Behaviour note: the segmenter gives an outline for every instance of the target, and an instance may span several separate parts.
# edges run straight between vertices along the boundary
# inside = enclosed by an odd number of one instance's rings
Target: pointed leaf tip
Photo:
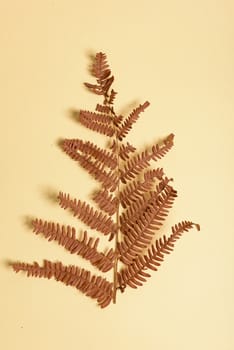
[[[144,108],[147,108],[150,104],[150,102],[149,101],[145,101],[145,103],[143,105]]]

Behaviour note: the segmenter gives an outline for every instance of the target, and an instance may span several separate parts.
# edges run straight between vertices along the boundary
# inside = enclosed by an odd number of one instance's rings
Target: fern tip
[[[197,231],[200,231],[200,225],[195,223],[194,224],[195,228],[196,226]]]

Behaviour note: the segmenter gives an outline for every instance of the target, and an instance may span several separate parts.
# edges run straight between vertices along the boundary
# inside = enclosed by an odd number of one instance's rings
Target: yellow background
[[[232,0],[124,1],[37,0],[5,1],[0,1],[1,75],[1,180],[0,281],[1,285],[0,314],[0,346],[2,350],[87,349],[209,350],[234,350],[233,313],[234,278],[233,271],[233,211],[234,97],[233,34],[234,6]],[[145,146],[172,132],[176,135],[174,149],[159,163],[173,179],[179,196],[168,218],[166,228],[183,219],[190,219],[201,224],[201,232],[191,231],[178,242],[175,250],[143,287],[118,296],[117,304],[100,311],[95,302],[73,289],[55,281],[28,279],[22,274],[15,275],[6,265],[11,260],[40,261],[44,258],[85,266],[83,260],[70,255],[57,245],[32,234],[26,223],[27,219],[35,216],[68,224],[77,223],[50,198],[61,189],[85,200],[95,188],[96,183],[58,148],[57,141],[61,138],[81,137],[102,144],[103,138],[75,123],[71,116],[73,109],[92,109],[98,100],[83,87],[82,82],[91,80],[88,73],[89,56],[98,51],[106,52],[115,77],[115,89],[119,92],[116,102],[117,112],[128,112],[130,107],[148,100],[152,103],[128,137],[137,146]]]

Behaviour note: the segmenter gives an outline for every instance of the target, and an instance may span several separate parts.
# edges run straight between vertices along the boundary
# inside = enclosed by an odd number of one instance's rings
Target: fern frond
[[[200,226],[190,221],[183,221],[172,228],[172,234],[168,237],[164,236],[156,241],[148,250],[147,254],[143,256],[137,256],[131,264],[126,267],[118,274],[118,278],[120,289],[123,291],[127,285],[133,288],[136,288],[144,284],[141,282],[145,282],[150,275],[145,270],[150,269],[156,271],[161,264],[164,259],[164,254],[169,254],[173,251],[175,243],[181,236],[185,232],[186,232],[195,227],[200,231]]]
[[[86,231],[84,231],[82,239],[76,239],[76,231],[74,227],[62,225],[58,223],[44,221],[40,219],[36,219],[32,221],[33,229],[34,234],[42,234],[49,241],[55,241],[62,246],[68,251],[72,254],[76,254],[90,261],[93,266],[97,267],[100,271],[104,272],[108,271],[113,267],[115,255],[113,249],[111,249],[105,254],[97,250],[99,238],[94,239],[93,237],[88,238],[88,235]]]
[[[50,279],[53,278],[57,281],[61,281],[63,283],[68,286],[69,285],[74,287],[85,294],[85,295],[95,299],[97,299],[98,305],[102,308],[108,306],[112,299],[113,290],[112,292],[113,284],[109,282],[105,279],[99,276],[91,275],[90,271],[83,269],[73,265],[68,266],[64,265],[60,262],[52,262],[45,259],[43,264],[41,267],[36,261],[32,264],[15,262],[11,264],[12,267],[17,274],[20,271],[26,272],[28,277],[32,276],[41,278],[41,277]]]
[[[79,219],[91,228],[96,230],[106,235],[110,235],[111,238],[116,231],[116,225],[109,216],[106,215],[101,212],[94,209],[88,204],[79,200],[75,199],[70,199],[70,194],[64,194],[63,192],[59,192],[58,198],[59,200],[59,205],[64,209],[69,208],[73,213],[73,215]]]
[[[153,191],[149,200],[142,200],[143,205],[138,206],[138,203],[135,208],[128,211],[127,215],[122,214],[120,230],[124,233],[124,240],[119,244],[120,260],[126,264],[131,264],[136,255],[146,248],[151,241],[155,233],[155,231],[159,229],[168,214],[169,210],[172,206],[174,200],[177,195],[176,191],[170,186],[165,186],[159,193]],[[130,216],[131,210],[136,212],[135,216]]]
[[[173,142],[174,138],[174,134],[171,133],[163,142],[163,146],[162,144],[161,148],[159,144],[154,145],[152,148],[152,156],[151,154],[152,160],[156,161],[164,157],[167,152],[171,149],[174,144]]]
[[[148,170],[144,175],[144,180],[142,181],[133,181],[126,185],[124,189],[120,192],[120,202],[124,209],[132,203],[130,202],[134,202],[140,199],[144,194],[149,192],[155,182],[155,178],[159,180],[162,180],[164,173],[162,168],[158,168],[153,170]],[[164,183],[165,180],[162,181]]]
[[[89,113],[91,112],[84,111],[80,111],[79,116],[79,120],[81,124],[92,130],[105,135],[111,137],[113,136],[115,131],[113,126],[107,123],[106,121],[104,122],[106,119],[103,115],[101,119],[100,117],[100,121],[96,120],[93,120],[93,116]],[[97,113],[92,113],[95,114]]]
[[[98,204],[99,208],[107,213],[112,216],[113,215],[116,213],[118,204],[118,200],[117,197],[110,195],[106,189],[96,192],[94,196],[93,195],[93,200]]]
[[[105,53],[100,52],[96,54],[93,64],[92,71],[93,76],[97,79],[100,80],[106,79],[110,74],[111,73],[107,61],[107,57]]]
[[[128,134],[131,129],[133,124],[136,122],[140,115],[140,113],[144,112],[145,109],[149,106],[149,102],[147,101],[142,105],[140,104],[137,108],[133,110],[129,116],[127,117],[119,128],[118,133],[118,138],[121,142],[125,136]]]
[[[109,90],[114,80],[114,76],[111,76],[111,71],[107,62],[107,59],[105,54],[100,52],[96,54],[92,68],[92,73],[94,77],[95,77],[97,81],[97,85],[95,84],[85,83],[85,86],[91,90],[93,92],[99,95],[104,95],[105,97],[105,102],[107,102],[107,98]],[[109,101],[110,104],[113,99],[114,99],[113,93],[110,94],[111,98]]]
[[[73,158],[73,153],[76,152],[87,155],[99,161],[101,164],[106,166],[113,170],[116,169],[117,165],[117,160],[116,155],[115,155],[111,152],[109,152],[106,150],[96,146],[95,144],[89,141],[85,142],[79,139],[65,139],[62,144],[62,147],[65,152]]]
[[[150,161],[152,160],[156,161],[161,158],[172,148],[173,144],[173,138],[174,136],[175,135],[171,134],[164,140],[163,145],[156,144],[152,146],[151,151],[146,150],[135,156],[134,156],[129,160],[127,162],[124,166],[124,168],[121,172],[121,178],[120,176],[121,182],[125,184],[129,180],[133,179],[138,175],[144,170],[150,166]]]
[[[120,218],[120,222],[121,226],[120,225],[121,232],[125,235],[129,233],[128,226],[131,228],[134,223],[140,219],[143,214],[143,218],[147,213],[151,212],[151,207],[158,208],[158,209],[173,203],[174,199],[177,197],[177,193],[172,186],[168,185],[169,179],[165,178],[167,179],[161,181],[156,187],[156,191],[150,191],[147,195],[143,195],[137,202],[132,202],[132,204],[121,214]],[[169,206],[167,209],[169,210]]]
[[[141,115],[149,105],[148,101],[140,104],[126,116],[117,113],[114,104],[117,92],[112,88],[114,79],[105,53],[100,52],[95,55],[91,71],[93,76],[97,80],[93,83],[86,82],[85,86],[93,93],[101,96],[101,102],[96,104],[94,111],[80,109],[78,121],[89,129],[109,137],[108,149],[98,147],[94,142],[77,139],[65,139],[62,144],[63,151],[72,159],[78,162],[100,185],[99,190],[93,194],[94,207],[83,201],[71,198],[69,194],[59,192],[58,201],[61,208],[67,209],[77,218],[92,229],[96,230],[111,239],[115,238],[114,247],[105,252],[98,249],[99,239],[89,236],[86,230],[78,238],[74,227],[40,219],[32,220],[34,234],[40,234],[49,241],[54,241],[65,248],[69,253],[79,255],[103,272],[113,269],[113,284],[103,278],[91,275],[90,271],[74,266],[64,266],[61,262],[55,263],[45,260],[42,266],[37,263],[29,264],[16,262],[11,265],[16,272],[25,271],[30,276],[53,278],[66,284],[73,286],[89,296],[96,299],[100,307],[106,307],[112,299],[115,304],[117,289],[123,291],[127,285],[135,288],[142,285],[150,275],[147,270],[156,270],[166,254],[173,250],[175,241],[180,237],[183,232],[199,226],[189,221],[183,221],[172,228],[172,233],[170,237],[163,236],[155,242],[155,235],[163,224],[178,194],[169,183],[172,179],[166,177],[162,168],[152,170],[150,166],[152,161],[158,161],[172,148],[174,135],[172,133],[160,143],[156,143],[140,152],[130,143],[124,140]],[[119,263],[125,264],[125,269],[119,272]]]
[[[125,164],[123,169],[121,169],[120,179],[122,183],[126,184],[127,182],[128,181],[133,179],[138,175],[144,170],[150,166],[151,155],[150,154],[148,150],[146,150],[142,152],[142,153],[135,156],[131,159]]]

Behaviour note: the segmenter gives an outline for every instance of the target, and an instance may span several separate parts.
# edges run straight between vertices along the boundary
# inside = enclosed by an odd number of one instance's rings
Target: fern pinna
[[[50,241],[55,241],[72,254],[76,254],[86,259],[96,268],[104,273],[113,269],[113,281],[111,282],[101,276],[92,275],[90,271],[76,266],[66,266],[59,262],[44,261],[42,266],[35,262],[31,264],[16,262],[11,264],[15,272],[24,271],[30,276],[52,278],[74,287],[86,295],[96,299],[101,308],[105,307],[112,301],[116,304],[116,294],[118,290],[124,293],[126,286],[136,288],[144,283],[150,275],[148,270],[157,270],[164,259],[164,255],[172,251],[175,243],[183,233],[195,226],[199,231],[199,225],[187,220],[181,222],[172,227],[170,235],[155,239],[155,235],[162,226],[177,195],[176,191],[171,184],[171,180],[165,174],[162,168],[150,169],[151,161],[158,161],[172,148],[174,135],[170,134],[164,141],[149,148],[139,153],[133,145],[125,141],[126,137],[139,117],[149,105],[148,100],[137,107],[126,117],[117,114],[114,107],[116,92],[112,87],[114,78],[108,65],[106,55],[100,52],[96,54],[92,67],[92,74],[96,79],[96,83],[85,83],[86,87],[93,93],[102,96],[102,103],[96,105],[95,111],[80,110],[79,115],[79,122],[89,129],[105,135],[111,139],[108,149],[103,149],[91,142],[78,139],[65,139],[62,143],[63,151],[85,169],[100,183],[100,189],[93,196],[96,208],[63,192],[58,193],[58,202],[61,208],[70,210],[75,216],[89,227],[108,237],[110,241],[114,240],[113,247],[105,252],[99,251],[99,238],[93,238],[86,230],[79,238],[74,227],[64,225],[35,218],[32,223],[35,234],[40,234]],[[119,271],[119,261],[122,267]]]

